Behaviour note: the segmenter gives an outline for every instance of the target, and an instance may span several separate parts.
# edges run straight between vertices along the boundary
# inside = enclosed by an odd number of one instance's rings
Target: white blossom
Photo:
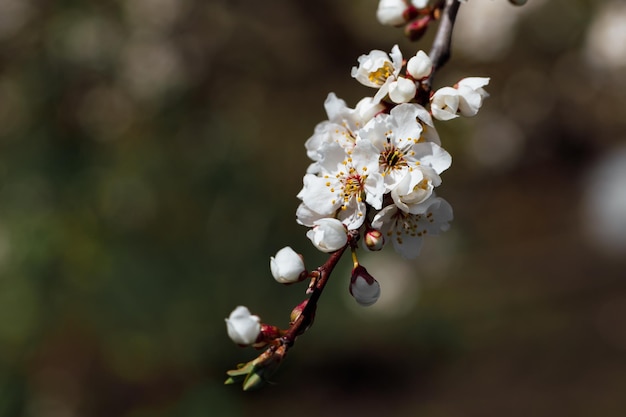
[[[353,77],[362,84],[366,86],[379,89],[374,98],[374,102],[380,102],[387,94],[389,90],[389,84],[397,79],[402,68],[402,54],[398,45],[394,45],[389,55],[383,51],[377,50],[372,50],[368,55],[361,55],[358,59],[359,65],[352,68],[351,75]]]
[[[256,315],[252,315],[247,307],[243,306],[238,306],[231,313],[229,317],[225,319],[228,335],[234,342],[240,345],[249,345],[255,343],[255,342],[259,335],[261,330],[260,318]]]
[[[449,223],[453,217],[451,206],[443,199],[433,194],[429,199],[421,203],[424,207],[421,214],[413,214],[402,211],[394,204],[385,207],[375,216],[372,222],[372,227],[381,230],[388,239],[392,241],[395,250],[405,258],[411,259],[419,255],[423,242],[423,237],[428,234],[435,235],[449,228]]]
[[[323,252],[333,252],[340,249],[346,245],[348,239],[346,230],[342,222],[334,218],[324,218],[314,222],[313,228],[308,231],[306,235],[317,249]]]
[[[431,74],[432,70],[432,62],[428,55],[423,51],[419,50],[416,55],[409,59],[407,63],[407,71],[415,80],[419,80],[423,79],[427,77]]]
[[[358,140],[352,151],[347,152],[337,143],[324,143],[320,150],[321,158],[318,162],[319,170],[316,174],[307,173],[303,179],[303,187],[298,196],[306,207],[302,212],[306,214],[316,213],[325,217],[334,217],[338,210],[337,217],[350,229],[357,229],[365,221],[366,203],[377,209],[381,209],[384,190],[383,178],[378,171],[378,152],[369,141]],[[303,223],[307,220],[302,218]]]
[[[305,143],[305,147],[307,151],[307,156],[314,161],[318,161],[320,157],[319,151],[323,143],[335,142],[348,151],[354,147],[358,129],[362,128],[366,123],[378,113],[384,110],[384,106],[378,102],[374,102],[373,97],[366,97],[360,100],[354,109],[348,107],[344,100],[338,98],[332,91],[327,97],[324,104],[328,119],[318,124],[315,128],[314,133]],[[308,172],[315,173],[317,169],[317,165],[309,166]]]
[[[285,284],[298,282],[301,275],[306,269],[302,257],[294,251],[291,247],[288,246],[281,249],[277,252],[275,257],[270,257],[270,269],[273,276],[277,282]]]
[[[433,117],[439,120],[444,121],[458,117],[457,113],[459,105],[459,91],[452,87],[443,87],[436,91],[431,98],[431,109]]]
[[[482,88],[488,84],[490,79],[483,77],[469,77],[461,80],[457,83],[457,89],[459,93],[459,103],[458,110],[461,115],[468,117],[476,115],[481,107],[484,99],[490,95]]]
[[[422,132],[422,125],[418,120],[418,116],[428,112],[419,104],[400,104],[391,110],[389,114],[382,114],[371,120],[361,132],[362,139],[370,141],[378,153],[379,170],[384,179],[385,191],[392,191],[405,176],[408,181],[407,187],[411,189],[416,186],[424,180],[423,168],[428,169],[433,169],[436,175],[442,172],[450,166],[451,157],[444,149],[432,142],[421,140]]]

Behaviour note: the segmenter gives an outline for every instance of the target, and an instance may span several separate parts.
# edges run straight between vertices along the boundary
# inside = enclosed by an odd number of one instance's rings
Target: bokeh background
[[[226,336],[224,319],[237,304],[247,305],[267,322],[285,326],[290,309],[304,298],[304,286],[280,287],[269,275],[268,257],[287,244],[304,254],[310,268],[326,259],[312,248],[294,214],[307,160],[302,145],[325,116],[322,103],[330,90],[352,105],[371,92],[348,75],[359,55],[398,43],[406,56],[430,47],[431,33],[417,45],[405,40],[400,29],[379,26],[375,18],[377,1],[117,0],[0,0],[0,417],[322,416],[624,416],[626,407],[626,4],[619,0],[532,0],[520,9],[503,0],[472,0],[461,7],[451,62],[436,76],[436,86],[449,85],[466,76],[490,76],[489,97],[478,117],[439,124],[440,136],[455,160],[438,192],[453,205],[456,217],[449,232],[426,241],[422,255],[412,263],[398,259],[390,249],[360,260],[382,283],[383,298],[373,308],[358,308],[347,292],[350,262],[342,261],[322,299],[314,327],[300,339],[270,387],[250,394],[222,384],[227,370],[254,357],[255,351],[237,348]]]

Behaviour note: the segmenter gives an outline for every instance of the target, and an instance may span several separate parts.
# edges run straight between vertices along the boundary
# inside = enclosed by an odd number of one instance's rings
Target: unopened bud
[[[424,51],[420,50],[416,54],[415,56],[411,57],[407,63],[407,72],[416,80],[421,80],[427,77],[431,74],[432,70],[432,62],[428,55]]]
[[[340,249],[346,245],[348,240],[346,229],[342,222],[335,218],[323,218],[313,222],[314,226],[306,234],[306,235],[317,249],[323,252],[329,253]]]
[[[384,245],[385,241],[382,232],[376,229],[369,229],[365,232],[363,242],[366,248],[371,251],[378,251],[382,249]]]
[[[264,347],[270,342],[282,336],[283,331],[276,326],[265,324],[261,324],[260,332],[256,340],[252,345],[253,348],[259,349]]]
[[[358,304],[362,306],[369,306],[374,304],[380,296],[380,286],[376,279],[369,274],[365,268],[359,265],[353,269],[349,289],[350,293],[355,299]]]
[[[296,306],[292,311],[290,315],[290,325],[293,325],[299,318],[310,300],[306,299]],[[308,321],[301,326],[302,332],[309,328],[313,322],[315,315],[315,308],[310,311],[309,317],[304,319]]]
[[[301,255],[297,254],[291,247],[287,246],[278,251],[275,257],[270,257],[270,268],[273,276],[277,282],[285,284],[291,284],[306,279],[307,275],[304,263]]]
[[[405,0],[380,0],[376,14],[377,18],[382,25],[400,26],[407,21],[405,14],[405,10],[407,7]]]
[[[252,315],[247,307],[243,306],[238,306],[230,315],[226,320],[227,332],[230,338],[237,344],[241,346],[247,346],[256,342],[261,330],[260,318],[256,315]]]
[[[427,15],[409,23],[405,27],[404,32],[407,37],[412,41],[416,41],[420,39],[425,33],[431,20],[431,15]]]

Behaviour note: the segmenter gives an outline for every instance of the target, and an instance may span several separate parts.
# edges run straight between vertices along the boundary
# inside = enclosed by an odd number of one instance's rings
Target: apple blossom
[[[298,254],[290,247],[286,246],[278,251],[275,257],[270,257],[270,266],[271,272],[276,281],[280,283],[287,284],[298,282],[305,271],[306,271],[302,257]]]
[[[229,317],[225,319],[228,335],[233,341],[239,345],[246,346],[255,343],[261,331],[260,317],[252,315],[247,307],[243,306],[237,306],[231,313]]]

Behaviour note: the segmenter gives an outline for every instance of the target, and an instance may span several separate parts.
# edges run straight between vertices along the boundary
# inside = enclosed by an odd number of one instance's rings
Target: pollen
[[[375,71],[369,73],[368,76],[369,81],[377,85],[382,86],[386,81],[393,73],[393,66],[388,60],[383,66],[379,68]]]

